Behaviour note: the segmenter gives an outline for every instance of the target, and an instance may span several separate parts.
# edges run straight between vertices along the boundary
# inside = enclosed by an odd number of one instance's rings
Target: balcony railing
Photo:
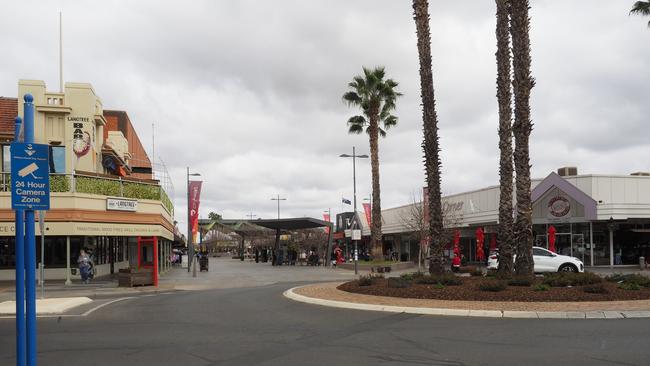
[[[50,192],[74,192],[138,199],[159,200],[172,217],[174,208],[170,199],[164,189],[159,184],[137,181],[125,180],[120,177],[116,178],[101,177],[81,174],[50,174]],[[0,188],[0,192],[10,192],[11,188],[11,178],[10,173],[1,173]]]

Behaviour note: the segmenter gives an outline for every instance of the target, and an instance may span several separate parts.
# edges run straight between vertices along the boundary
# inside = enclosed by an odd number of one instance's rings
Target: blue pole
[[[34,209],[25,210],[25,238],[26,246],[25,254],[26,306],[26,326],[27,330],[26,349],[27,366],[36,366],[36,265],[35,238],[35,230]],[[24,97],[24,143],[34,143],[34,113],[33,96],[27,93]]]
[[[15,210],[15,245],[16,273],[15,277],[16,295],[16,366],[25,366],[25,282],[24,259],[24,214],[23,210]],[[21,117],[15,117],[15,142],[20,142],[19,138],[22,121]]]

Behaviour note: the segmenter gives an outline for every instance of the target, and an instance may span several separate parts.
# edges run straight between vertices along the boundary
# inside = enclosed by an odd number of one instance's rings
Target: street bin
[[[643,270],[644,270],[646,266],[645,259],[645,257],[641,256],[639,257],[639,261],[640,269]]]

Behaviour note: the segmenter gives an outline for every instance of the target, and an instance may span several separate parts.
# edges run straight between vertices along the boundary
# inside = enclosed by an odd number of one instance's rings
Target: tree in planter
[[[633,14],[646,16],[650,16],[650,1],[636,1],[633,6],[629,14]],[[650,28],[650,20],[648,23],[648,27]]]
[[[517,202],[516,206],[517,214],[514,228],[517,247],[516,248],[517,259],[515,263],[515,272],[519,275],[533,275],[533,267],[532,248],[533,244],[531,188],[530,173],[529,139],[532,128],[530,117],[530,92],[534,85],[534,80],[531,75],[530,69],[531,61],[529,31],[530,27],[529,10],[529,0],[511,0],[511,29],[513,56],[513,65],[514,117],[513,132],[515,140],[514,163],[516,174],[516,192]]]
[[[371,159],[372,183],[372,222],[371,226],[372,254],[375,258],[381,258],[382,252],[381,213],[378,146],[379,136],[385,137],[387,129],[396,126],[398,118],[390,113],[395,109],[397,98],[402,94],[396,91],[398,83],[391,79],[385,79],[385,72],[384,67],[378,67],[371,69],[363,67],[363,75],[355,76],[348,85],[352,90],[345,93],[342,98],[350,106],[356,106],[361,108],[362,114],[348,118],[349,133],[361,133],[365,130],[369,136]],[[379,127],[381,121],[383,128]]]
[[[513,258],[513,202],[512,198],[513,190],[513,161],[512,138],[512,113],[511,74],[510,29],[509,0],[496,0],[496,27],[497,49],[496,53],[497,69],[497,95],[499,111],[499,133],[500,165],[499,169],[500,177],[500,192],[498,238],[498,243],[500,254],[498,271],[501,276],[508,277],[512,276]]]
[[[440,168],[438,126],[433,82],[430,38],[428,0],[413,0],[414,18],[416,26],[417,41],[420,69],[420,78],[421,96],[423,108],[423,125],[424,139],[422,146],[424,154],[425,170],[427,182],[429,217],[429,236],[430,260],[429,269],[430,273],[441,273],[445,271],[443,264],[443,248],[445,244],[443,236],[443,218],[441,205]]]

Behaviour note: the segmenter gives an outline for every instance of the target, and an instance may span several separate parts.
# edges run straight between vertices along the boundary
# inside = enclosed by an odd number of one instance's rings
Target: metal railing
[[[159,185],[155,183],[127,180],[120,177],[115,178],[96,176],[81,174],[64,174],[50,173],[50,192],[74,192],[137,199],[143,199],[156,200],[160,201],[168,212],[173,215],[174,209],[173,205],[169,197],[163,188]],[[10,192],[11,188],[11,178],[10,173],[0,173],[0,192]]]

